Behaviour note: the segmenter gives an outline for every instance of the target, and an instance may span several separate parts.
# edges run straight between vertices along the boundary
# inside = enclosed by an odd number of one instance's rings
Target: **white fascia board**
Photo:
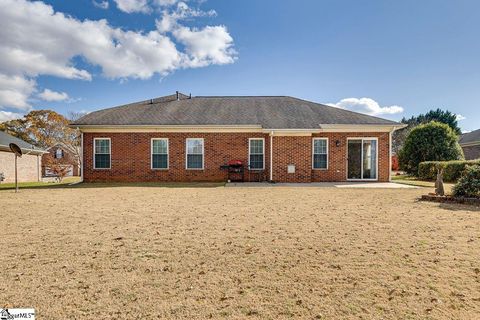
[[[83,132],[126,132],[124,133],[133,132],[208,132],[262,132],[262,127],[258,125],[244,125],[228,126],[224,125],[220,126],[206,125],[165,125],[151,126],[153,125],[120,125],[116,126],[96,125],[72,125],[71,127],[77,128]]]
[[[408,126],[404,124],[388,124],[382,125],[374,124],[376,125],[362,124],[320,124],[320,132],[391,132]]]

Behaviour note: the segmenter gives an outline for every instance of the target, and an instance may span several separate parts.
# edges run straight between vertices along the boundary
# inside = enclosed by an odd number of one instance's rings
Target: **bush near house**
[[[480,165],[474,165],[466,168],[466,169],[460,178],[457,183],[453,188],[453,195],[457,197],[480,197]]]
[[[436,176],[439,168],[443,168],[444,172],[443,177],[444,182],[454,182],[458,181],[462,174],[468,166],[476,165],[480,165],[480,160],[455,160],[453,161],[427,161],[419,163],[418,177],[423,180],[436,180]]]
[[[407,137],[404,145],[399,154],[400,168],[409,174],[418,175],[419,163],[426,161],[439,161],[464,160],[463,152],[459,144],[457,135],[451,127],[445,124],[434,121],[423,125],[419,125],[410,132]]]

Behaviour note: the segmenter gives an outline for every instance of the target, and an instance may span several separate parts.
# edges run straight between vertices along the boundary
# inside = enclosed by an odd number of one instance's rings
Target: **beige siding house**
[[[18,159],[18,178],[19,182],[32,182],[41,180],[41,163],[42,155],[47,152],[38,148],[22,140],[12,136],[4,132],[0,132],[0,183],[10,183],[15,181],[15,155],[11,151],[9,147],[9,143],[15,143],[20,147],[23,153],[22,157]]]

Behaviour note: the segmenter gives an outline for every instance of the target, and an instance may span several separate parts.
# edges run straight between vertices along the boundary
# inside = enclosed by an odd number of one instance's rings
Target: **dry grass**
[[[295,318],[316,319],[478,319],[480,312],[480,212],[471,207],[419,202],[415,200],[427,189],[378,190],[315,188],[190,188],[180,189],[141,187],[34,189],[15,194],[11,191],[1,191],[0,284],[0,303],[12,307],[35,307],[40,319],[115,319],[192,318],[271,319]]]

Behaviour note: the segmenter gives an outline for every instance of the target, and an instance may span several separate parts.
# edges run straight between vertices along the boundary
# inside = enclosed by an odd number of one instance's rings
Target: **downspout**
[[[41,167],[41,160],[40,155],[37,154],[37,182],[40,182],[41,180],[41,173],[40,175]]]
[[[81,147],[80,145],[81,150],[80,155],[81,153],[81,160],[80,158],[81,166],[81,178],[80,182],[83,182],[84,178],[84,145],[83,147],[84,141],[84,135],[82,131],[81,133]]]
[[[393,133],[396,129],[394,126],[391,131],[389,133],[389,182],[393,181],[392,180],[392,135]]]
[[[274,181],[273,180],[273,138],[274,132],[273,129],[270,133],[270,182]]]

